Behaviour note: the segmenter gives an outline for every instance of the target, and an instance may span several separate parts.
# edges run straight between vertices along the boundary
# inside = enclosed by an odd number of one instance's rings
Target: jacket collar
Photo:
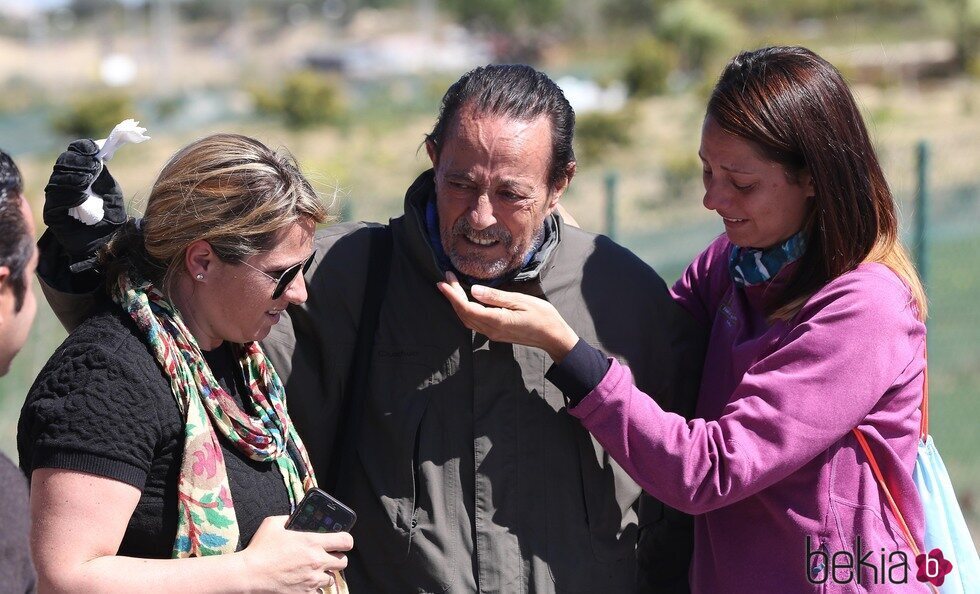
[[[441,257],[431,242],[427,224],[426,211],[427,205],[436,199],[433,168],[421,174],[408,189],[405,196],[403,224],[398,226],[397,221],[392,221],[392,228],[397,241],[407,249],[411,259],[433,282],[444,279],[445,271],[451,269],[448,260]],[[563,224],[560,217],[555,212],[544,222],[548,226],[543,244],[520,271],[495,283],[499,286],[528,291],[527,282],[537,285],[550,266],[561,238]],[[537,293],[541,289],[532,289],[531,292]]]

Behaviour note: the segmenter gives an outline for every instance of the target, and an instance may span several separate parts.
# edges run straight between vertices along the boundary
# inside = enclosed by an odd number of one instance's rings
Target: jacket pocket
[[[432,375],[432,368],[426,364],[425,352],[419,348],[378,346],[375,351],[371,366],[371,376],[356,448],[368,491],[378,500],[384,513],[384,518],[363,517],[364,522],[380,521],[374,529],[383,529],[387,537],[398,543],[383,547],[392,560],[403,560],[406,555],[413,524],[416,494],[417,453],[420,427],[428,404],[428,395],[419,389],[427,377]]]
[[[368,393],[357,443],[358,469],[352,491],[358,517],[355,533],[359,553],[374,585],[394,592],[413,584],[432,592],[445,590],[455,575],[450,546],[441,540],[447,536],[434,529],[445,524],[451,531],[459,498],[448,475],[458,472],[454,465],[447,462],[437,469],[421,458],[420,451],[431,440],[439,438],[439,431],[425,425],[433,389],[453,372],[453,363],[440,358],[433,348],[378,345],[373,356]],[[387,572],[376,568],[383,564],[398,564],[400,568]],[[435,492],[445,495],[438,502],[425,494]]]
[[[847,551],[854,559],[851,573],[838,571],[835,583],[846,582],[840,591],[864,592],[869,591],[920,591],[915,588],[921,585],[916,581],[914,558],[898,535],[887,525],[880,512],[867,505],[857,503],[832,495],[830,500],[831,516],[835,528],[832,532],[834,536],[829,544],[831,553],[838,551]],[[890,517],[891,526],[897,526]]]
[[[693,553],[693,517],[668,507],[648,494],[644,493],[640,496],[639,509],[639,533],[637,549],[638,592],[690,592],[689,570]]]
[[[561,411],[548,441],[550,479],[547,483],[548,503],[548,559],[557,590],[563,592],[592,592],[601,583],[603,592],[632,592],[635,587],[636,573],[635,549],[638,531],[635,504],[641,490],[601,449],[575,418]],[[555,387],[546,383],[545,391],[548,404],[564,406],[563,397]]]

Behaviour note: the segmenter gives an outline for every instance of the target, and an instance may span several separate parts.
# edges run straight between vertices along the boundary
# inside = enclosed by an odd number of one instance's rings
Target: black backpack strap
[[[348,476],[356,454],[356,445],[360,431],[368,385],[371,358],[380,315],[380,309],[387,290],[392,254],[392,234],[389,226],[368,227],[371,237],[369,244],[368,265],[361,312],[354,352],[339,413],[340,419],[328,471],[324,479],[327,490],[335,493],[341,477]]]

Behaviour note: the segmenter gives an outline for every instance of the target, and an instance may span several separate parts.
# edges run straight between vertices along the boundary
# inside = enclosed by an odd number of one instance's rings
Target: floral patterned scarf
[[[204,359],[199,346],[176,309],[157,288],[147,281],[136,282],[124,275],[114,290],[113,299],[123,307],[146,335],[151,350],[167,376],[180,411],[185,418],[184,429],[185,443],[178,485],[178,526],[172,556],[178,558],[230,553],[235,552],[239,538],[239,530],[222,452],[216,431],[228,439],[237,449],[256,461],[274,461],[286,486],[292,509],[316,482],[307,453],[287,414],[282,383],[257,342],[245,343],[241,361],[250,393],[245,402],[253,404],[255,417],[248,415],[219,384]],[[336,574],[337,592],[347,592],[343,578]]]

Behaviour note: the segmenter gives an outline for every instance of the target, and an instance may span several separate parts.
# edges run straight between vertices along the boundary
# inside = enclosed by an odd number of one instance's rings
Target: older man
[[[314,267],[308,275],[309,301],[289,312],[263,343],[286,385],[290,408],[319,474],[358,515],[348,577],[353,592],[634,592],[637,588],[637,542],[642,541],[643,574],[664,590],[685,584],[691,546],[689,525],[645,499],[642,521],[636,513],[641,491],[565,410],[565,398],[544,376],[551,362],[542,350],[491,342],[465,328],[435,286],[450,271],[462,279],[543,296],[553,303],[586,341],[648,373],[636,379],[666,407],[692,410],[702,358],[699,333],[670,299],[662,279],[634,255],[607,239],[565,225],[555,209],[576,171],[572,144],[574,113],[558,87],[547,76],[527,66],[489,66],[467,73],[446,92],[437,122],[425,142],[433,168],[419,176],[406,193],[404,215],[383,226],[360,223],[337,225],[319,232]]]
[[[642,382],[667,406],[690,407],[700,367],[699,337],[671,301],[662,280],[633,254],[603,237],[565,226],[555,210],[575,172],[572,138],[575,116],[559,88],[545,75],[527,66],[488,66],[465,74],[445,95],[438,120],[424,143],[434,168],[420,175],[405,195],[405,213],[387,226],[393,245],[371,349],[358,348],[358,327],[361,323],[371,254],[386,249],[373,237],[387,232],[354,224],[329,228],[319,237],[317,268],[310,279],[310,300],[265,341],[278,370],[286,378],[291,410],[321,470],[335,457],[333,423],[358,425],[344,434],[354,443],[337,491],[358,512],[357,548],[348,571],[353,592],[633,592],[636,588],[636,546],[641,527],[634,509],[641,491],[567,413],[562,393],[543,377],[551,362],[541,350],[491,342],[463,327],[435,285],[450,270],[462,278],[542,296],[552,302],[587,340],[648,371]],[[669,538],[652,527],[649,536],[666,550],[646,556],[656,580],[686,575],[689,535]],[[367,360],[353,366],[368,378],[353,397],[355,414],[338,413],[339,396],[360,380],[349,371],[359,349]],[[660,505],[649,501],[651,524],[663,523]]]
[[[24,196],[20,172],[8,154],[0,150],[0,377],[8,372],[13,358],[25,343],[36,312],[36,303],[30,282],[37,263],[37,252],[34,247],[34,228],[32,214]],[[0,453],[0,573],[0,583],[7,592],[33,592],[35,585],[35,577],[30,554],[28,535],[30,518],[25,477],[7,457]]]

